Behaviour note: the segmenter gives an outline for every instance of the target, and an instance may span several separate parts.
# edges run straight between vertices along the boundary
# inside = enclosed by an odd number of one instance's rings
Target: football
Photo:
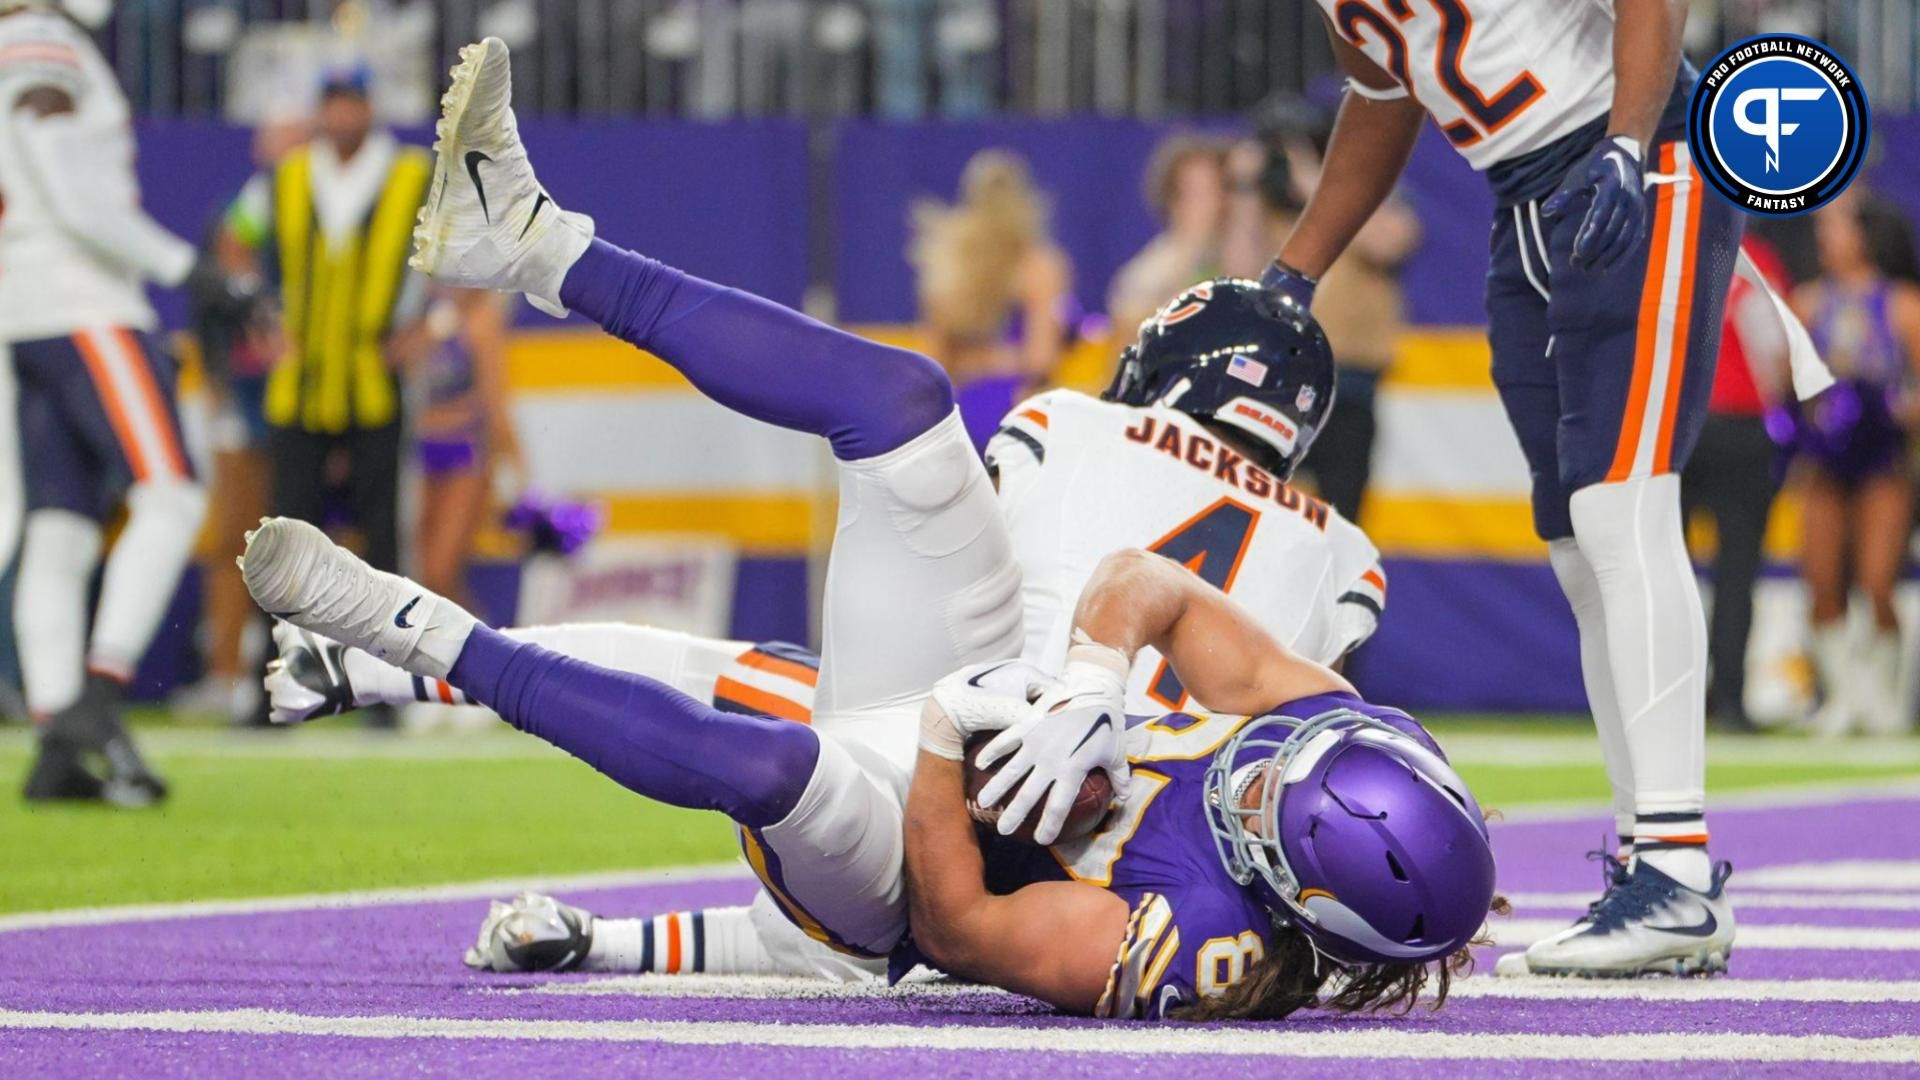
[[[1115,794],[1111,781],[1104,771],[1094,771],[1083,781],[1057,843],[1080,838],[1092,833],[1107,815]],[[988,807],[979,804],[979,794],[1004,761],[989,769],[981,769],[974,763],[978,755],[997,733],[980,732],[970,736],[965,745],[963,764],[968,811],[975,821],[988,826],[996,824],[1002,804],[1014,797],[1011,793],[996,806]],[[1036,807],[1010,838],[1031,844],[1041,815],[1041,807]]]

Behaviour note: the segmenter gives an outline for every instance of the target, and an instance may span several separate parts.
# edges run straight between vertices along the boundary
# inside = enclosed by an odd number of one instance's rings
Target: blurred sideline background
[[[375,106],[407,142],[424,143],[443,73],[459,44],[495,32],[514,45],[522,127],[543,179],[564,204],[592,211],[604,236],[685,268],[888,340],[924,345],[908,248],[915,200],[953,198],[967,160],[989,147],[1020,154],[1051,206],[1052,236],[1072,265],[1072,293],[1083,311],[1102,312],[1114,274],[1159,227],[1141,189],[1155,147],[1177,131],[1252,132],[1274,101],[1329,106],[1339,93],[1314,3],[1273,0],[452,0],[435,3],[143,0],[123,4],[103,39],[139,110],[140,172],[151,212],[182,235],[206,236],[253,169],[251,127],[309,109],[320,71],[348,56],[372,67]],[[482,529],[469,575],[477,603],[497,622],[629,618],[740,638],[808,640],[814,579],[832,519],[825,457],[809,441],[735,418],[701,400],[670,369],[578,324],[558,324],[521,307],[507,354],[511,408],[533,488],[601,505],[607,527],[583,555],[562,566],[535,558],[499,528]],[[1583,707],[1572,622],[1529,524],[1526,471],[1488,379],[1481,302],[1490,202],[1483,183],[1436,137],[1421,144],[1402,190],[1421,237],[1400,270],[1406,321],[1379,392],[1379,435],[1361,521],[1389,559],[1392,613],[1357,663],[1370,694],[1416,708],[1577,711]],[[1694,57],[1762,28],[1818,33],[1853,60],[1876,99],[1874,187],[1911,209],[1920,209],[1920,79],[1913,62],[1920,20],[1908,0],[1700,0],[1689,30]],[[1812,691],[1800,656],[1805,604],[1789,567],[1797,548],[1798,504],[1790,489],[1772,513],[1751,663],[1755,713],[1804,711]],[[183,584],[175,618],[143,668],[140,694],[157,699],[198,677],[197,616],[206,575],[231,572],[212,559]],[[1053,381],[1097,391],[1127,330],[1087,316]],[[1808,275],[1808,242],[1790,223],[1780,244],[1792,269]],[[158,296],[169,327],[186,325],[180,296]],[[1715,541],[1706,524],[1696,531],[1703,560]]]

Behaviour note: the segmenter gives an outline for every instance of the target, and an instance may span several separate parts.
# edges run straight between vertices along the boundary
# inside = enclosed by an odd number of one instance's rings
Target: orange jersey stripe
[[[1043,429],[1049,429],[1049,419],[1047,415],[1036,409],[1024,409],[1018,415],[1022,418],[1029,419]]]
[[[1607,476],[1608,483],[1626,479],[1632,470],[1641,435],[1657,345],[1659,313],[1669,246],[1669,234],[1673,210],[1672,185],[1663,185],[1659,189],[1640,306],[1633,379],[1614,459]],[[1664,173],[1672,170],[1672,143],[1661,150],[1660,167]]]
[[[1668,375],[1668,383],[1652,470],[1655,475],[1669,473],[1672,436],[1679,408],[1683,375],[1687,361],[1696,282],[1696,260],[1701,223],[1700,218],[1701,182],[1696,170],[1688,163],[1687,199],[1684,209],[1686,225],[1673,337],[1672,358]]]
[[[1369,569],[1363,576],[1362,580],[1374,586],[1384,594],[1386,590],[1386,582],[1384,576],[1376,569]]]
[[[744,666],[788,678],[810,687],[817,686],[818,671],[801,663],[756,650],[751,650],[737,659]]]
[[[806,724],[811,722],[811,713],[809,709],[785,697],[756,688],[725,677],[716,680],[714,693],[716,698],[725,698],[767,715]]]
[[[136,482],[145,482],[153,476],[153,470],[137,440],[124,403],[115,389],[106,362],[88,330],[71,336],[85,363],[115,435],[127,457]]]
[[[173,470],[176,477],[183,478],[190,474],[187,459],[179,439],[178,432],[138,339],[126,328],[115,328],[114,337],[124,350],[139,397],[149,414],[152,425],[160,437],[166,462]]]
[[[679,933],[680,919],[678,912],[667,915],[665,926],[667,965],[666,974],[678,974],[680,970],[681,956],[681,946]]]

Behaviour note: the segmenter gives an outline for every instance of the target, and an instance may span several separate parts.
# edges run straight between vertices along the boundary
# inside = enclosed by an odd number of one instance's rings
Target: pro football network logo
[[[1854,179],[1869,142],[1869,110],[1863,91],[1850,67],[1821,42],[1793,34],[1768,34],[1747,39],[1724,52],[1704,71],[1690,105],[1689,139],[1695,163],[1714,189],[1737,206],[1752,213],[1789,216],[1815,209],[1839,195]]]

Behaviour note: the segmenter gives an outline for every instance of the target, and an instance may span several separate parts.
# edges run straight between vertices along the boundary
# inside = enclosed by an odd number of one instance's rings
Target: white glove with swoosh
[[[1039,697],[1021,723],[1007,728],[982,750],[975,763],[984,769],[1012,755],[979,793],[978,802],[994,807],[1019,783],[1019,790],[998,817],[997,828],[1002,836],[1013,834],[1042,800],[1046,801],[1033,839],[1044,846],[1057,840],[1086,777],[1097,768],[1106,772],[1118,799],[1123,801],[1131,774],[1125,751],[1125,683],[1131,665],[1119,650],[1096,643],[1077,629],[1058,688]]]

